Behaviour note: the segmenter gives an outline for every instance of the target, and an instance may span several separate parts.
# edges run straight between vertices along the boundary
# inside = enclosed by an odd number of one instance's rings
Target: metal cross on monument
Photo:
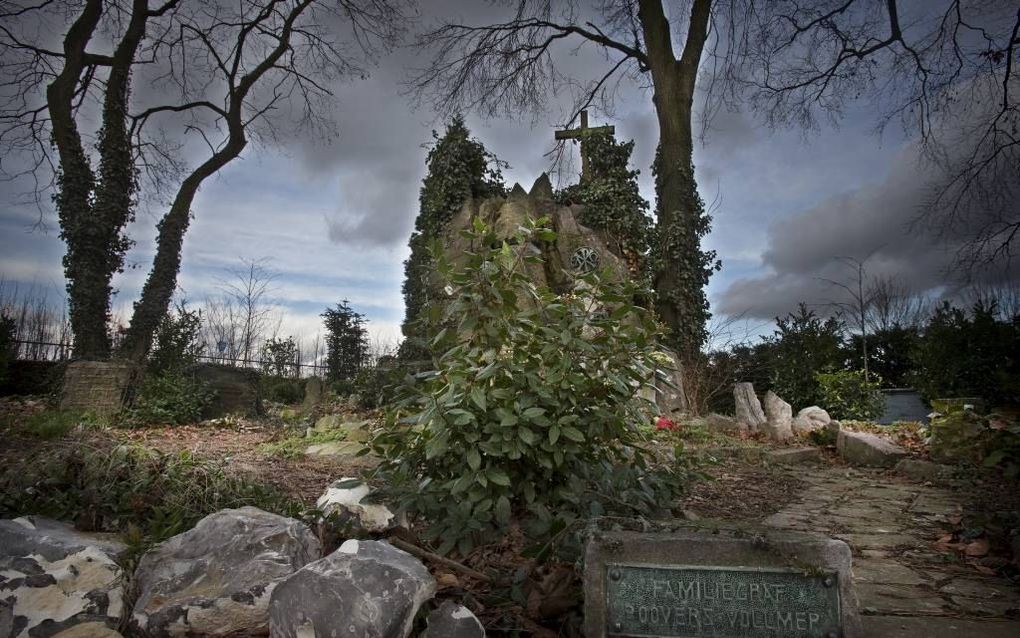
[[[589,128],[588,123],[588,114],[586,110],[580,111],[580,128],[576,129],[558,130],[553,133],[556,140],[578,139],[581,144],[581,180],[584,181],[589,177],[586,156],[584,150],[584,145],[586,138],[596,135],[606,134],[611,136],[615,134],[615,127],[611,125]]]

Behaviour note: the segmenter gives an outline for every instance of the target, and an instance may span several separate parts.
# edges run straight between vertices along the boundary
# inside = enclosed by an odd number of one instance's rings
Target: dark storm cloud
[[[769,227],[762,259],[766,274],[735,280],[721,296],[717,309],[725,314],[767,319],[786,314],[799,303],[824,304],[847,301],[843,292],[831,282],[850,283],[856,274],[845,258],[865,261],[868,277],[892,278],[910,291],[937,297],[952,297],[965,283],[961,273],[953,269],[956,252],[965,236],[960,234],[956,241],[940,238],[931,225],[918,219],[929,193],[929,177],[918,162],[914,147],[908,146],[895,159],[884,181],[832,196],[817,205],[776,220]],[[1020,279],[1020,269],[994,270],[983,273],[982,280],[992,282]]]

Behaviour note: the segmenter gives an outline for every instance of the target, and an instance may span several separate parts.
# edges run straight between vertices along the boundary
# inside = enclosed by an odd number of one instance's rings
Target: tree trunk
[[[102,0],[89,0],[63,41],[65,61],[60,73],[47,87],[47,104],[52,124],[52,138],[58,154],[60,169],[55,203],[60,223],[61,237],[68,247],[63,259],[69,303],[69,319],[74,339],[74,356],[83,359],[104,358],[109,354],[110,344],[106,329],[108,313],[108,298],[101,287],[95,287],[96,273],[104,260],[101,253],[96,253],[96,242],[91,238],[95,230],[90,223],[91,201],[95,178],[74,119],[73,102],[76,90],[85,66],[85,49],[102,15]]]
[[[655,270],[652,278],[657,295],[657,313],[672,332],[673,344],[683,362],[688,362],[698,355],[705,338],[708,306],[704,291],[709,271],[704,266],[705,256],[710,263],[714,258],[700,250],[700,238],[707,232],[708,224],[694,178],[693,163],[692,111],[695,82],[706,37],[712,0],[694,0],[687,38],[681,59],[677,60],[673,51],[670,27],[660,0],[639,0],[639,12],[654,89],[653,101],[659,126],[660,136],[656,181],[658,196]]]
[[[134,306],[133,317],[118,356],[140,363],[148,355],[156,328],[168,310],[180,269],[183,240],[191,220],[191,206],[202,182],[240,154],[246,144],[242,133],[237,140],[232,139],[223,149],[201,165],[183,181],[169,211],[158,224],[157,248],[152,268],[143,288],[140,299]]]

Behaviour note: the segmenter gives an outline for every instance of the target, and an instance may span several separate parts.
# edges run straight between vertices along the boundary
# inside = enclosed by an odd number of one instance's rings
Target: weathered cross
[[[576,129],[559,130],[554,132],[555,140],[579,139],[581,144],[581,178],[583,182],[589,177],[586,156],[584,150],[584,145],[585,139],[594,135],[606,134],[611,135],[615,135],[615,127],[611,125],[589,128],[588,125],[588,114],[586,110],[580,111],[580,128]]]

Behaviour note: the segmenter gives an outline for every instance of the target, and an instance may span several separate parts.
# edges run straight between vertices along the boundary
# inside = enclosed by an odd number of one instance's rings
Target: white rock
[[[98,535],[85,534],[64,523],[40,517],[26,517],[12,520],[0,520],[0,629],[3,636],[54,637],[119,635],[111,629],[117,626],[124,611],[123,573],[117,562],[127,547],[123,544]]]
[[[767,421],[763,429],[772,440],[780,442],[786,441],[793,437],[792,422],[792,407],[772,391],[768,391],[765,398],[765,413],[767,417]]]
[[[751,432],[757,432],[766,424],[767,420],[753,387],[752,383],[744,382],[734,384],[735,414],[737,420],[746,424]]]
[[[805,434],[825,428],[830,424],[832,420],[829,414],[823,409],[817,406],[812,406],[801,409],[791,423],[794,434]]]
[[[351,487],[342,487],[345,483],[359,480],[351,478],[341,478],[330,485],[325,492],[317,501],[317,508],[327,516],[337,516],[341,523],[350,523],[365,532],[379,533],[399,524],[395,520],[394,514],[385,505],[365,503],[362,502],[370,493],[370,487],[362,482]]]

